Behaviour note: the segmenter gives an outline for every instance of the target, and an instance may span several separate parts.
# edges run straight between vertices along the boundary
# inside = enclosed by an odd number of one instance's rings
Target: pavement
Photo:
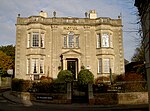
[[[32,102],[29,100],[25,100],[21,98],[15,96],[11,94],[11,91],[6,91],[2,93],[3,97],[8,100],[15,103],[19,104],[23,104],[25,106],[32,106]]]
[[[138,105],[140,104],[134,105],[96,105],[82,104],[74,103],[76,104],[72,103],[74,104],[62,104],[62,105],[60,104],[52,104],[52,106],[57,106],[55,107],[59,106],[57,105],[62,106],[69,107],[67,106],[78,107],[82,107],[80,106],[85,107],[101,108],[99,107],[104,108],[121,109],[146,109],[148,110],[148,104],[142,104]],[[39,104],[43,104],[45,103],[40,103],[32,102],[29,100],[24,100],[18,97],[11,94],[11,90],[7,90],[3,92],[0,91],[0,92],[4,98],[12,102],[19,104],[23,104],[25,106],[32,106],[34,104],[38,105]],[[51,106],[51,104],[48,105]],[[146,110],[144,110],[142,110],[144,111]]]

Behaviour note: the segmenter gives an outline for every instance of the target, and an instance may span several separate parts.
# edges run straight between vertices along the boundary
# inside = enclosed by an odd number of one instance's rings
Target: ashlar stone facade
[[[16,26],[16,50],[15,73],[15,77],[28,80],[38,80],[42,76],[48,76],[53,78],[57,78],[57,75],[60,69],[66,70],[70,70],[73,74],[75,79],[77,79],[77,75],[83,66],[88,69],[93,73],[95,78],[102,76],[110,76],[110,70],[112,73],[112,75],[118,75],[124,73],[124,57],[122,31],[122,22],[121,17],[114,19],[101,17],[97,18],[96,10],[90,10],[89,14],[85,13],[85,18],[60,17],[56,17],[56,12],[53,13],[55,17],[48,17],[47,13],[42,11],[40,12],[39,16],[31,16],[26,18],[18,16]]]

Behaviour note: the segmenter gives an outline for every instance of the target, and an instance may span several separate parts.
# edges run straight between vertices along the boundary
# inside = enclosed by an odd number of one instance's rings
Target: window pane
[[[32,73],[35,74],[33,73],[38,73],[38,59],[36,58],[34,59],[32,59]]]
[[[110,71],[110,59],[104,59],[103,61],[104,73],[109,73]]]
[[[33,47],[39,47],[39,33],[33,33],[33,37],[32,44]]]
[[[73,48],[74,46],[74,36],[71,32],[68,36],[68,44],[69,48]]]
[[[29,33],[28,32],[27,39],[27,48],[31,47],[30,46],[30,38],[31,34]]]
[[[111,33],[110,38],[110,47],[113,47],[113,43],[112,38],[113,40],[112,35]]]
[[[80,37],[76,36],[76,47],[79,48],[79,38]]]
[[[44,34],[41,34],[41,47],[44,48]]]
[[[101,41],[100,34],[97,34],[97,48],[100,48],[101,46]]]
[[[98,59],[98,73],[102,73],[102,59],[100,59],[102,58]]]
[[[42,58],[40,61],[40,73],[44,73],[44,60]]]
[[[102,37],[102,47],[109,47],[109,38],[108,34],[103,34]]]
[[[64,48],[67,48],[67,38],[68,37],[64,36]]]

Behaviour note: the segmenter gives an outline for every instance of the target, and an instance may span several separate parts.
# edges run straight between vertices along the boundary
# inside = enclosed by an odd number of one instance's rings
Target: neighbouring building
[[[66,70],[70,70],[73,74],[75,80],[77,77],[77,75],[83,66],[88,69],[93,73],[95,78],[102,76],[110,76],[110,70],[114,76],[124,73],[124,53],[123,48],[122,25],[122,21],[119,15],[117,19],[113,19],[105,17],[97,17],[97,14],[95,10],[91,10],[88,14],[86,11],[84,18],[64,17],[57,17],[57,13],[53,11],[53,17],[48,17],[48,13],[41,11],[38,16],[20,17],[20,13],[17,18],[16,29],[16,50],[15,73],[15,77],[28,80],[38,80],[42,76],[48,76],[53,78],[57,78],[57,75],[60,69]]]

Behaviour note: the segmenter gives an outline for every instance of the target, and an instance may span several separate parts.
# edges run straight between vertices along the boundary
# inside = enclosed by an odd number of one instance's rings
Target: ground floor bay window
[[[110,70],[112,70],[114,66],[113,65],[113,59],[107,58],[99,58],[98,61],[98,75],[105,74],[110,74]]]
[[[29,75],[34,77],[31,77],[35,80],[37,80],[41,77],[38,75],[44,74],[44,59],[42,58],[28,58],[27,61],[27,74],[29,74]]]

